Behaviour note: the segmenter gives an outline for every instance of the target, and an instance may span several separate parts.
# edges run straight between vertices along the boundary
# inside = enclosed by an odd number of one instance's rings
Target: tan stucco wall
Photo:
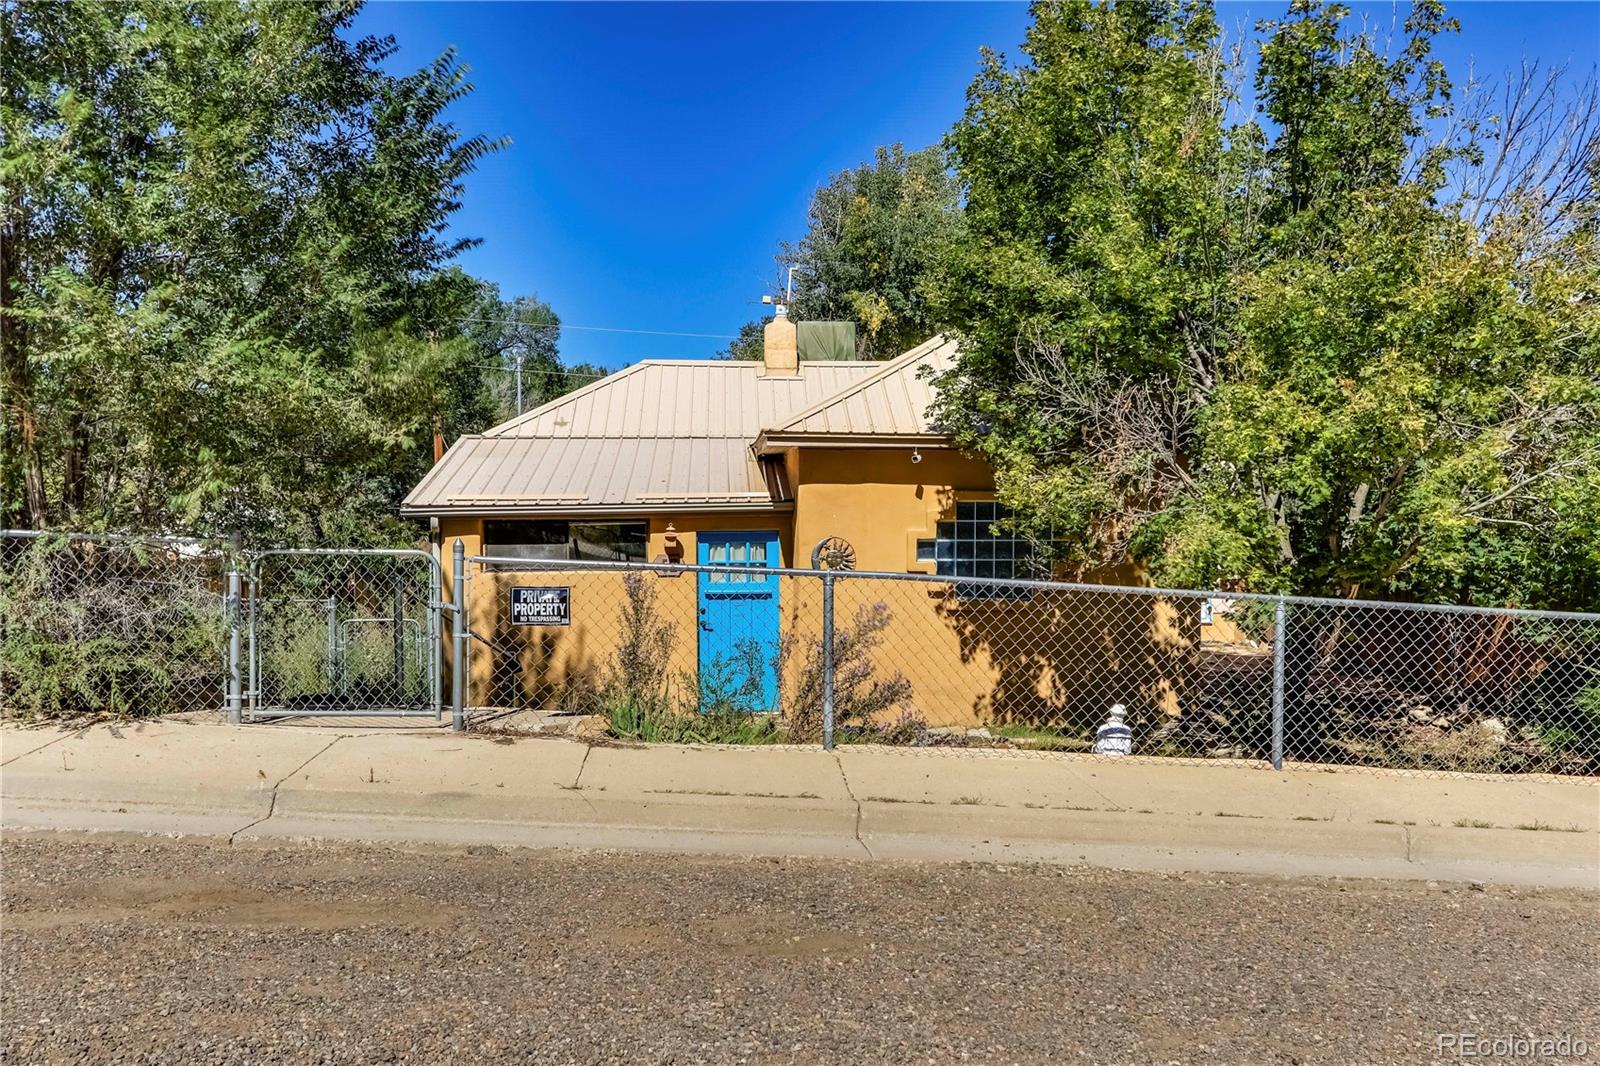
[[[469,696],[472,706],[549,706],[585,686],[601,684],[614,665],[623,632],[628,593],[624,572],[542,569],[525,571],[469,569],[468,609],[475,638],[469,651]],[[681,546],[681,562],[693,563],[697,558],[697,533],[715,531],[777,531],[784,566],[792,562],[792,516],[788,512],[729,514],[687,512],[650,516],[649,560],[665,558],[669,523]],[[668,671],[678,689],[693,689],[697,654],[697,580],[693,574],[666,576],[652,574],[645,578],[655,591],[658,614],[675,629]],[[509,624],[509,588],[520,585],[566,586],[571,590],[572,624],[566,627],[520,627]],[[454,540],[459,536],[469,556],[481,553],[482,519],[447,519],[441,522],[441,557],[445,569],[445,599],[452,597],[451,553]],[[786,580],[780,584],[780,611],[794,584]],[[446,677],[450,676],[452,649],[446,645]]]
[[[697,561],[697,532],[740,531],[755,532],[776,531],[779,535],[783,566],[794,565],[793,511],[779,511],[764,513],[700,513],[686,512],[650,516],[648,558],[652,561],[659,561],[666,557],[668,526],[672,526],[681,546],[681,557],[671,561],[692,564]]]
[[[1177,605],[1127,594],[1041,591],[1024,600],[959,600],[948,585],[857,577],[836,584],[836,625],[848,628],[881,603],[890,619],[871,658],[875,677],[905,676],[911,683],[910,709],[933,726],[975,725],[998,721],[1093,726],[1112,702],[1134,703],[1176,714],[1200,635],[1197,603]],[[669,522],[681,545],[681,562],[695,562],[698,531],[777,530],[785,566],[808,567],[812,546],[825,536],[842,536],[856,549],[858,570],[893,573],[932,572],[915,558],[915,540],[933,536],[940,517],[952,517],[956,499],[992,499],[992,477],[983,463],[946,449],[923,449],[920,463],[911,463],[911,449],[808,449],[785,457],[796,500],[794,513],[724,514],[686,512],[650,517],[649,559],[664,558]],[[622,573],[475,574],[471,587],[473,627],[500,650],[476,642],[471,655],[473,703],[494,706],[550,704],[575,686],[601,682],[615,660],[627,591]],[[695,576],[651,577],[661,612],[676,628],[669,671],[692,691],[697,653],[697,589]],[[820,636],[820,582],[798,577],[780,582],[782,630],[794,647],[790,677]],[[506,589],[515,584],[560,584],[572,587],[572,627],[510,627]],[[481,522],[474,518],[440,524],[448,595],[451,541],[461,535],[469,554],[479,551]],[[1135,574],[1118,572],[1101,578],[1111,583],[1135,583]]]
[[[789,475],[796,494],[795,543],[806,566],[815,543],[828,536],[841,536],[856,549],[858,570],[897,572],[931,572],[931,566],[915,562],[915,540],[933,536],[940,516],[952,514],[956,494],[965,499],[992,499],[993,479],[987,464],[948,449],[920,449],[921,463],[912,463],[913,449],[810,449],[795,449],[798,458]]]

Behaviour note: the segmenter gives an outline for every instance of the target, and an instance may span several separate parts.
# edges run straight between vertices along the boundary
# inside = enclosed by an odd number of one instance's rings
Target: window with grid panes
[[[938,522],[935,537],[917,541],[917,559],[935,562],[935,573],[942,576],[1008,579],[1028,579],[1036,576],[1031,546],[1027,541],[994,529],[995,522],[1010,517],[1010,510],[997,502],[957,502],[953,520]],[[1026,590],[972,584],[956,586],[959,595],[970,598],[1018,597],[1026,594]]]
[[[763,567],[767,565],[767,545],[759,541],[726,543],[722,542],[708,544],[707,563],[714,566],[752,566]],[[710,584],[744,584],[766,580],[764,576],[746,571],[713,571],[707,576]]]

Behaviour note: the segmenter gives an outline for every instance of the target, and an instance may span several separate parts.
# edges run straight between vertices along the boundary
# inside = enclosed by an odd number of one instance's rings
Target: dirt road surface
[[[4,843],[0,1031],[5,1063],[62,1062],[906,1062],[1436,1062],[1437,1033],[1572,1035],[1600,1056],[1600,895],[1444,884],[1259,879],[1057,868],[758,860],[564,852],[276,846],[12,834]]]

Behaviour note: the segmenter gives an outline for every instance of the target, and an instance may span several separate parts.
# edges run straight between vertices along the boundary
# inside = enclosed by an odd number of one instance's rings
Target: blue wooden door
[[[780,613],[777,575],[748,571],[703,571],[698,573],[698,651],[700,706],[703,711],[776,711],[778,699],[774,660],[778,650]],[[768,568],[781,566],[778,533],[769,531],[702,533],[697,534],[699,564]]]

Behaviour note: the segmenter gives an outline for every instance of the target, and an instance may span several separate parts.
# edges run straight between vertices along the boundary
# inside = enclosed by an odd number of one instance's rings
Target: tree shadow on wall
[[[963,663],[974,669],[986,665],[993,681],[973,700],[972,711],[978,720],[1088,738],[1105,719],[1110,706],[1120,703],[1128,709],[1136,736],[1148,736],[1169,726],[1181,714],[1198,650],[1198,612],[1159,598],[1114,590],[1020,589],[971,595],[979,586],[937,585],[929,591],[936,614],[956,633]]]

